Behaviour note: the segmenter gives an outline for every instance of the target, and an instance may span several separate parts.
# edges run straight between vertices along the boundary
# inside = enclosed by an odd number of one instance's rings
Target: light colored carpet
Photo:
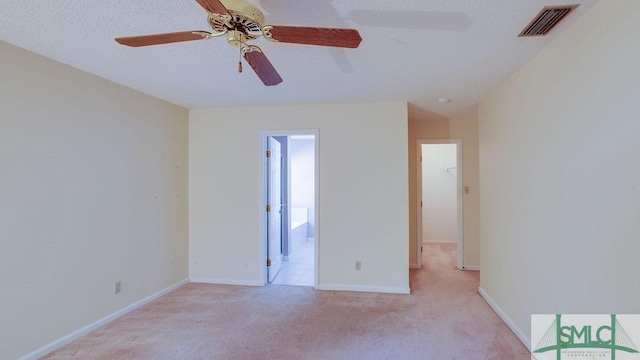
[[[307,287],[276,285],[259,287],[189,284],[49,355],[46,359],[331,359],[414,359],[455,360],[494,359],[514,360],[531,358],[527,350],[477,293],[479,278],[478,272],[464,272],[455,269],[455,245],[439,245],[425,247],[424,269],[410,271],[412,295],[401,295],[324,291],[317,291]]]

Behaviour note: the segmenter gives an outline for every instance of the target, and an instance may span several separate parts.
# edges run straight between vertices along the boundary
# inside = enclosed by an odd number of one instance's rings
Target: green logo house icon
[[[553,322],[537,345],[533,349],[533,353],[543,353],[551,351],[556,351],[556,360],[562,360],[562,351],[573,349],[583,350],[587,349],[592,350],[610,351],[610,360],[616,360],[616,351],[622,351],[628,353],[638,353],[638,349],[618,320],[616,319],[616,315],[610,315],[610,322],[596,325],[562,325],[562,315],[557,314]]]

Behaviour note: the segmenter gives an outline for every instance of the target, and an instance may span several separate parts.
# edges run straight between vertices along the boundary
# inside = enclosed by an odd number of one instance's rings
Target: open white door
[[[270,136],[267,139],[267,239],[268,243],[267,250],[267,261],[268,283],[272,282],[275,278],[282,265],[282,212],[281,183],[281,147],[279,142]]]

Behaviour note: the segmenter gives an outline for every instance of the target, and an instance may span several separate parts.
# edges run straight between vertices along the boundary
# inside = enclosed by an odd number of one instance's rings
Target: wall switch
[[[357,271],[361,271],[361,261],[355,261],[355,270]]]
[[[114,294],[119,294],[121,291],[121,283],[120,281],[116,281],[114,285]]]

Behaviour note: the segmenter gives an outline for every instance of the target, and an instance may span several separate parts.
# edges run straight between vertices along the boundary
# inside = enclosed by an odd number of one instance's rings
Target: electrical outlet
[[[355,270],[357,271],[361,271],[361,261],[355,261]]]
[[[121,281],[116,281],[114,285],[114,294],[119,294],[121,291]]]

